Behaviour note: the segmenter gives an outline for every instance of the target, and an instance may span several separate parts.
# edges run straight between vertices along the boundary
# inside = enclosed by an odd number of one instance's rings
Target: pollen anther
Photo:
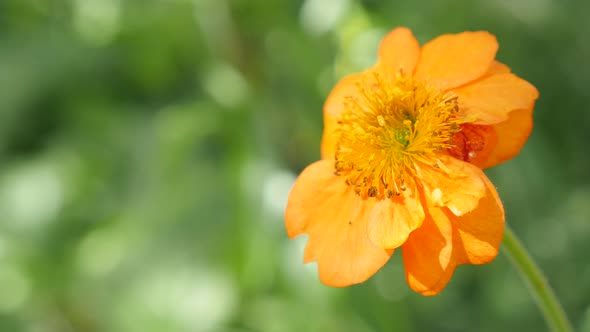
[[[436,152],[450,147],[452,137],[459,129],[456,115],[458,108],[457,97],[398,74],[394,79],[384,79],[378,73],[366,74],[356,85],[359,92],[345,98],[343,113],[338,121],[340,137],[337,144],[335,168],[337,174],[344,177],[346,184],[355,188],[355,192],[364,198],[373,197],[379,199],[395,197],[408,189],[406,179],[416,175],[415,163],[420,162],[439,167]]]

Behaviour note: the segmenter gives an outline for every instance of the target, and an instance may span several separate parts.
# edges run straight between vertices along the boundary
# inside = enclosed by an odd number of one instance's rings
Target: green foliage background
[[[396,25],[410,26],[422,43],[444,33],[483,29],[493,32],[500,41],[499,59],[539,88],[541,95],[535,111],[535,130],[520,156],[488,172],[504,201],[509,222],[542,267],[578,330],[590,332],[590,128],[589,1],[575,0],[472,1],[248,0],[0,0],[0,331],[60,332],[65,331],[155,331],[270,332],[329,331],[541,331],[547,329],[524,285],[503,254],[489,265],[459,267],[448,287],[439,296],[426,298],[408,290],[399,255],[367,283],[344,289],[330,289],[319,284],[314,267],[301,264],[305,238],[289,241],[283,229],[283,211],[287,194],[298,172],[319,157],[323,101],[338,78],[373,64],[379,39]]]

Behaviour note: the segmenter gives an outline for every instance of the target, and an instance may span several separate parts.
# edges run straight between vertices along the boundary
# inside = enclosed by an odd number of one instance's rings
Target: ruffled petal
[[[348,186],[344,182],[342,178],[334,175],[334,166],[333,161],[321,160],[307,167],[299,177],[290,193],[285,216],[288,235],[292,238],[300,234],[308,234],[309,238],[305,251],[304,262],[317,261],[320,280],[328,286],[342,287],[362,282],[369,278],[387,262],[393,251],[384,249],[370,241],[367,233],[368,221],[377,200],[371,199],[363,200]]]
[[[425,44],[422,49],[421,56],[414,75],[416,79],[445,90],[462,85],[475,80],[484,75],[492,65],[498,48],[498,45],[495,37],[487,32],[479,31],[481,32],[465,32],[457,34],[449,34],[440,36]]]
[[[454,233],[453,237],[454,257],[457,264],[484,264],[489,262],[497,256],[503,235],[505,222],[505,216],[503,206],[493,185],[482,171],[479,177],[483,179],[486,186],[486,194],[480,201],[478,207],[474,210],[462,216],[452,218]]]
[[[333,89],[325,102],[323,110],[324,118],[324,128],[321,146],[321,153],[322,159],[334,159],[336,147],[339,137],[338,133],[336,131],[338,127],[337,122],[345,108],[345,99],[349,96],[353,97],[359,95],[358,84],[367,76],[362,73],[347,76],[340,80]]]
[[[502,239],[504,227],[504,212],[502,204],[493,185],[482,171],[478,170],[477,176],[485,183],[486,193],[481,199],[476,209],[461,216],[455,216],[447,207],[440,208],[429,205],[426,218],[422,226],[411,234],[402,247],[404,265],[408,284],[415,291],[425,295],[436,295],[445,288],[452,276],[456,267],[461,264],[484,264],[489,262],[497,256]]]
[[[379,47],[378,60],[378,66],[383,73],[390,73],[393,75],[400,73],[411,75],[418,61],[420,54],[420,47],[418,42],[410,30],[404,27],[399,27],[388,33],[383,39]]]
[[[408,182],[406,191],[402,192],[400,196],[394,196],[389,199],[384,199],[376,203],[376,205],[370,217],[369,226],[369,238],[375,243],[384,248],[396,248],[402,245],[406,240],[410,233],[421,226],[425,216],[422,206],[417,188]]]
[[[493,126],[481,125],[476,125],[469,123],[467,123],[460,126],[460,131],[454,135],[450,144],[452,146],[446,150],[450,155],[456,158],[470,163],[480,167],[488,160],[497,143],[497,137],[496,132]]]
[[[533,128],[532,115],[532,109],[526,110],[517,110],[509,113],[507,120],[493,126],[496,140],[488,156],[485,160],[478,161],[477,165],[482,168],[489,168],[515,157],[520,151],[526,142]]]
[[[532,109],[535,101],[539,95],[536,88],[526,81],[512,74],[501,74],[493,75],[474,83],[452,90],[458,96],[459,110],[459,116],[467,119],[476,124],[496,124],[501,122],[507,120],[509,112],[519,109]]]
[[[455,265],[452,259],[453,237],[453,231],[451,223],[448,217],[438,208],[429,208],[429,212],[420,228],[411,233],[408,239],[402,246],[403,260],[406,278],[407,282],[411,289],[424,295],[434,295],[439,293],[444,287],[450,279],[454,271]]]
[[[433,206],[439,207],[446,206],[456,215],[462,215],[474,209],[478,204],[480,199],[485,193],[485,188],[483,180],[479,176],[479,170],[476,166],[449,156],[441,155],[440,160],[439,168],[423,164],[416,164],[416,169],[419,177],[422,181],[426,198]]]

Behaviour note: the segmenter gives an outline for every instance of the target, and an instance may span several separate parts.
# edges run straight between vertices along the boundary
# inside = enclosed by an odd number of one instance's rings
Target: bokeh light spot
[[[225,107],[230,108],[235,108],[245,102],[248,96],[248,85],[242,75],[235,68],[228,64],[224,63],[217,63],[211,67],[208,73],[204,77],[204,81],[205,89],[216,102]]]
[[[27,229],[41,225],[54,219],[62,206],[64,188],[56,169],[51,165],[47,163],[35,163],[28,165],[24,165],[13,172],[8,173],[0,183],[0,206],[3,213],[4,220],[11,222],[11,226],[18,229]]]
[[[31,288],[30,282],[25,274],[14,267],[9,265],[2,265],[0,268],[0,312],[9,313],[20,309],[26,302],[30,296]]]
[[[306,0],[301,8],[300,17],[301,24],[310,34],[320,35],[333,29],[346,12],[350,5],[350,0]]]
[[[120,5],[119,0],[74,0],[74,6],[75,14],[73,23],[76,30],[82,39],[95,46],[103,46],[111,42],[115,37],[118,32],[119,28]]]

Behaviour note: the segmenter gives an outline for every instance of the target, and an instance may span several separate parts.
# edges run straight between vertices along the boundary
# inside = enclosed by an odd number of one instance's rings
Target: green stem
[[[518,270],[525,281],[536,301],[552,331],[567,332],[573,331],[572,327],[561,305],[543,274],[511,229],[507,226],[505,232],[503,243],[504,252],[508,255],[514,265]]]

